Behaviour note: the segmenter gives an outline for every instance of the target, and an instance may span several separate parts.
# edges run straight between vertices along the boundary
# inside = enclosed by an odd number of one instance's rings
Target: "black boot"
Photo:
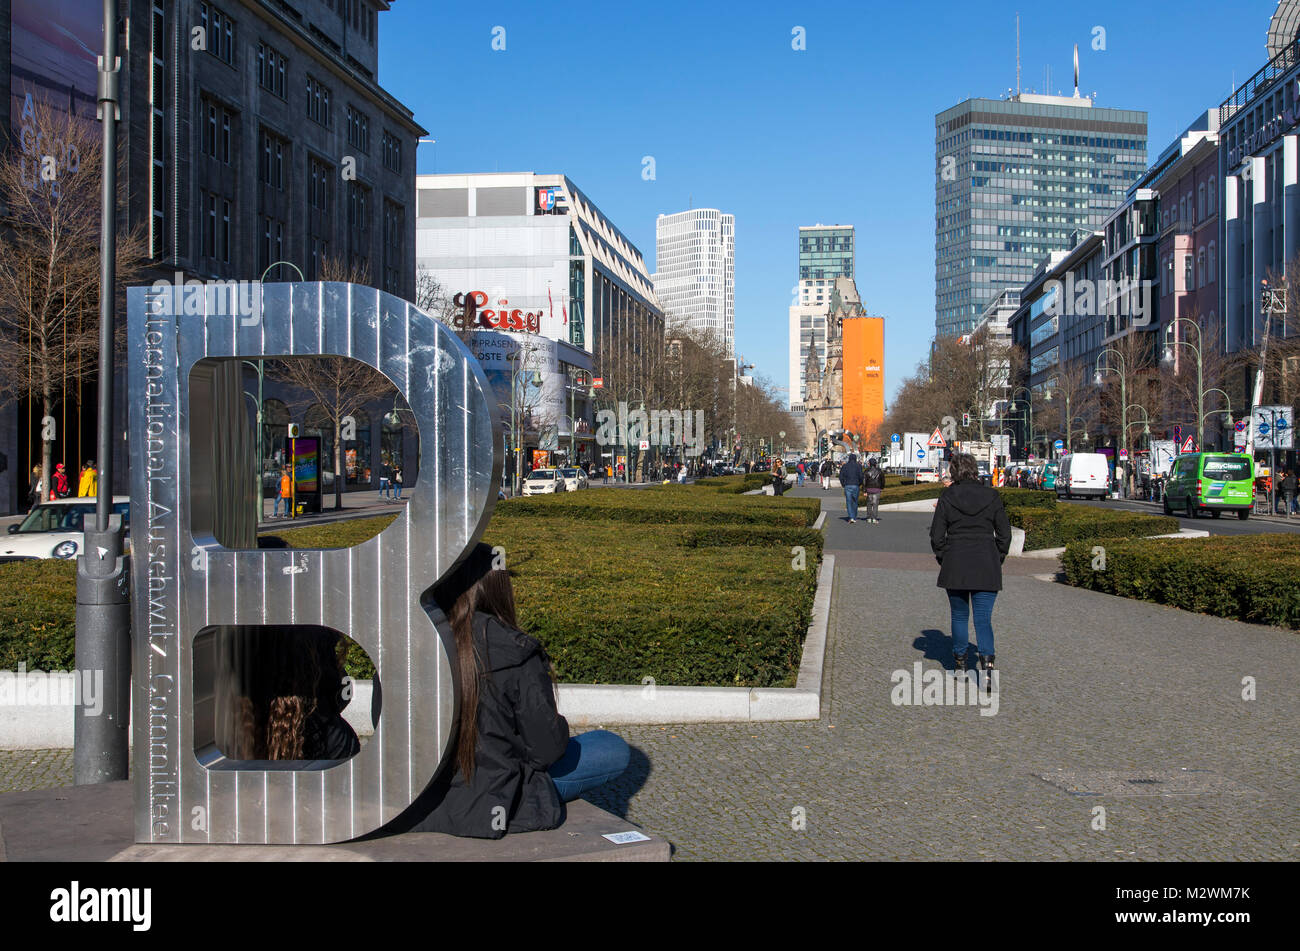
[[[995,655],[992,654],[986,655],[979,654],[977,658],[977,664],[979,668],[983,673],[985,684],[986,692],[992,693],[992,680],[994,675],[995,665]]]
[[[964,651],[959,654],[954,653],[954,670],[957,672],[962,672],[967,670],[967,651]]]

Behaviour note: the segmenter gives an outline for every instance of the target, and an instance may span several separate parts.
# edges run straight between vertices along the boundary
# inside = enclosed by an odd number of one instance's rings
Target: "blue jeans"
[[[279,516],[281,503],[283,501],[284,515],[287,516],[290,514],[290,508],[291,498],[276,496],[273,503],[273,516]]]
[[[379,497],[391,497],[390,486],[389,479],[381,477],[379,485]]]
[[[852,485],[850,486],[843,486],[848,510],[848,517],[852,520],[856,520],[858,515],[858,501],[859,485]]]
[[[997,591],[978,591],[948,590],[951,613],[953,650],[955,656],[964,657],[969,647],[969,623],[972,601],[974,606],[977,652],[982,655],[995,655],[993,630],[991,620]]]
[[[395,491],[395,498],[400,500],[403,486],[403,483],[397,482],[392,484]]]
[[[630,750],[627,743],[619,735],[603,730],[597,730],[571,737],[562,758],[549,767],[548,771],[562,799],[566,802],[573,801],[585,792],[598,787],[616,778],[626,771],[630,758]]]

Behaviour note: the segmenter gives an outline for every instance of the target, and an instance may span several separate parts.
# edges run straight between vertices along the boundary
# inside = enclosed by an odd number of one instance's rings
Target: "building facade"
[[[828,313],[838,277],[855,278],[855,230],[853,226],[819,224],[812,226],[800,226],[798,236],[798,278],[793,302],[789,309],[789,398],[792,412],[798,415],[806,398],[807,368],[810,360],[818,366],[824,365],[828,350]]]
[[[434,278],[448,295],[476,296],[478,319],[483,330],[494,329],[531,353],[526,366],[540,372],[543,380],[534,409],[517,435],[525,454],[575,446],[575,463],[598,462],[600,453],[592,438],[594,414],[601,403],[645,397],[649,376],[664,358],[665,319],[641,253],[574,183],[562,175],[526,172],[417,176],[416,261],[418,269]],[[512,405],[509,384],[512,371],[501,366],[492,372],[500,400],[507,409]],[[595,399],[591,395],[590,378],[601,379]],[[509,360],[502,352],[494,360]]]
[[[715,209],[693,209],[669,215],[659,215],[656,222],[656,270],[652,277],[654,288],[667,320],[675,329],[679,322],[689,331],[710,333],[723,347],[729,359],[735,357],[735,217]]]
[[[122,62],[119,146],[123,160],[119,183],[126,210],[122,231],[141,229],[147,241],[148,265],[141,282],[185,280],[313,280],[329,268],[408,299],[414,295],[414,152],[423,131],[407,108],[383,89],[378,80],[378,15],[391,7],[383,0],[119,0]],[[102,4],[93,0],[0,0],[0,50],[10,49],[4,67],[10,100],[10,133],[19,134],[30,95],[94,119],[95,55],[102,46]],[[0,449],[27,466],[38,448],[28,414],[18,408],[13,443]],[[264,449],[284,446],[280,405],[291,399],[270,386]],[[64,431],[93,447],[94,403],[81,399],[78,411],[83,424]],[[351,448],[376,460],[385,452],[377,406],[371,445]],[[73,471],[90,450],[59,444],[55,455]],[[119,428],[125,430],[125,376],[117,375]],[[368,484],[357,467],[349,486],[366,488],[378,481],[377,465]],[[125,441],[113,469],[125,490]],[[18,504],[12,485],[0,511]],[[64,35],[80,36],[75,44],[59,40]]]
[[[1139,111],[1095,107],[1089,98],[1019,94],[1005,100],[971,99],[938,114],[935,121],[936,167],[936,334],[945,335],[968,334],[982,312],[1004,287],[1024,287],[1046,255],[1073,247],[1077,233],[1095,230],[1122,201],[1127,189],[1140,176],[1146,164],[1147,113]]]

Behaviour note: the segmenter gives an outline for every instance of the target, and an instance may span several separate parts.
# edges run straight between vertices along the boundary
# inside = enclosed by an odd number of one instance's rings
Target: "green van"
[[[1254,502],[1254,468],[1252,458],[1246,454],[1204,452],[1180,454],[1174,462],[1165,488],[1164,511],[1167,516],[1178,511],[1193,519],[1200,510],[1207,510],[1217,519],[1223,511],[1234,511],[1242,521],[1248,518]]]

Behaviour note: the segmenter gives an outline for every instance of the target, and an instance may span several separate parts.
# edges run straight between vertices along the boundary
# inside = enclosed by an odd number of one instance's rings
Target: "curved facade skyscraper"
[[[725,346],[729,359],[735,356],[734,307],[735,217],[715,209],[703,208],[659,216],[656,223],[656,271],[651,278],[669,327],[681,326],[698,331],[711,331]]]

